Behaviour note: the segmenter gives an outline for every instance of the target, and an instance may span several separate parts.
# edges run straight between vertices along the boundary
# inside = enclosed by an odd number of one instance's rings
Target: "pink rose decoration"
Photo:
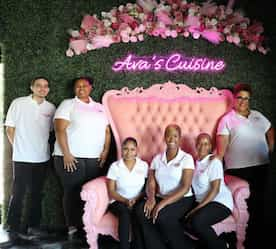
[[[73,40],[75,41],[71,41],[70,44],[71,49],[73,50],[76,55],[80,55],[81,53],[85,53],[87,50],[86,45],[87,47],[87,41],[85,40]]]
[[[233,41],[233,37],[230,35],[229,34],[226,38],[226,40],[230,43],[234,42]]]
[[[174,30],[171,31],[171,36],[172,38],[176,38],[178,35],[176,31]]]
[[[184,31],[183,36],[187,38],[188,36],[189,38],[190,33],[188,31]]]
[[[200,33],[196,32],[192,34],[193,38],[195,39],[199,39],[200,37]]]
[[[96,15],[85,15],[82,20],[79,30],[68,30],[69,36],[69,46],[66,52],[66,56],[70,57],[84,53],[91,50],[103,47],[109,47],[112,43],[125,42],[134,42],[143,41],[145,35],[154,36],[158,36],[164,39],[168,37],[176,38],[178,35],[188,37],[191,33],[194,39],[203,38],[214,44],[218,44],[224,41],[234,44],[241,47],[243,46],[252,51],[256,50],[261,53],[266,54],[270,49],[263,47],[264,37],[263,35],[264,29],[260,22],[252,22],[240,12],[234,11],[229,2],[234,0],[228,1],[229,5],[227,7],[223,5],[218,6],[217,4],[207,0],[206,2],[199,4],[182,0],[164,0],[160,1],[152,0],[137,0],[136,3],[129,3],[112,8],[109,12],[102,12],[100,21]]]
[[[248,45],[248,49],[252,51],[255,51],[256,49],[256,44],[255,43],[251,43]]]
[[[137,37],[133,36],[131,36],[130,39],[131,42],[137,42]]]
[[[129,41],[129,37],[125,36],[127,37],[122,37],[122,41],[125,43],[128,43]]]

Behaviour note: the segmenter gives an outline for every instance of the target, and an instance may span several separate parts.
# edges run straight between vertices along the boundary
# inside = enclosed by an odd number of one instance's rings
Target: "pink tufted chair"
[[[139,146],[139,156],[150,163],[153,156],[165,149],[163,139],[163,133],[166,126],[171,123],[175,123],[181,126],[183,135],[181,148],[195,156],[195,139],[198,134],[205,131],[214,137],[218,121],[232,106],[232,95],[230,91],[226,90],[217,90],[215,87],[208,90],[201,88],[192,89],[183,84],[168,83],[154,85],[147,89],[139,88],[132,90],[125,88],[118,90],[110,90],[105,93],[103,97],[103,101],[112,129],[116,142],[118,157],[121,158],[121,143],[123,139],[129,136],[133,136],[137,139]],[[117,229],[118,223],[117,219],[111,213],[106,211],[109,201],[105,177],[100,177],[85,184],[82,189],[81,196],[85,203],[85,210],[83,218],[87,239],[91,249],[98,249],[97,240],[98,234],[109,235],[118,240],[118,234]],[[247,205],[245,199],[249,198],[249,187],[247,182],[236,177],[228,175],[225,178],[227,184],[232,192],[234,200],[234,210],[232,215],[223,221],[214,225],[215,231],[219,234],[223,232],[228,232],[235,231],[237,239],[237,249],[243,249],[247,224],[249,216],[247,210]]]

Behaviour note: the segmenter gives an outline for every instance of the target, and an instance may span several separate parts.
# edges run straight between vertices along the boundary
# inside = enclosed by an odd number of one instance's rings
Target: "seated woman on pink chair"
[[[148,173],[148,164],[144,161],[137,157],[137,141],[131,137],[127,137],[122,144],[122,159],[119,160],[111,164],[107,174],[108,182],[108,191],[112,202],[109,206],[109,211],[119,218],[119,231],[120,249],[130,249],[130,244],[129,240],[130,236],[130,226],[132,229],[132,234],[135,248],[140,249],[143,247],[138,225],[136,223],[133,213],[133,209],[140,199],[144,196],[143,191],[144,186]]]
[[[144,242],[146,249],[165,249],[169,248],[174,249],[187,249],[194,248],[194,244],[184,232],[180,220],[192,207],[194,200],[191,188],[192,179],[194,167],[194,162],[192,156],[180,149],[181,130],[178,125],[168,125],[165,130],[164,139],[167,146],[166,151],[155,156],[151,164],[147,188],[147,200],[137,205],[136,214],[143,233]]]
[[[218,238],[218,237],[212,226],[228,217],[232,213],[233,205],[233,201],[231,192],[225,184],[224,179],[223,165],[219,159],[213,157],[211,153],[212,149],[212,143],[211,138],[207,133],[203,133],[198,136],[196,141],[197,157],[196,165],[193,178],[192,185],[197,203],[195,207],[190,211],[186,217],[187,225],[191,230],[192,234],[198,237],[205,247],[209,249],[227,249],[228,247],[226,242]]]

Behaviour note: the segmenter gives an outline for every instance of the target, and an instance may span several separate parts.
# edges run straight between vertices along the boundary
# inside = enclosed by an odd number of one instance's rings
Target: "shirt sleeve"
[[[262,122],[265,132],[266,132],[270,129],[271,125],[271,123],[264,115],[259,112],[257,112]]]
[[[70,114],[72,110],[73,106],[73,101],[71,100],[64,100],[58,107],[55,113],[54,118],[55,119],[62,119],[70,121],[71,117],[70,119]]]
[[[148,173],[149,167],[147,163],[145,161],[144,166],[144,177],[147,178],[148,177]]]
[[[215,180],[222,179],[224,179],[223,166],[220,160],[216,159],[214,159],[210,162],[209,167],[208,173],[210,181],[211,182]]]
[[[56,108],[53,104],[51,114],[51,122],[50,131],[53,131],[54,129],[54,117],[56,110]]]
[[[102,105],[102,109],[103,111],[106,124],[107,127],[109,125],[109,121],[107,115],[107,113],[104,107]]]
[[[220,120],[220,121],[218,125],[217,131],[217,135],[230,135],[230,128],[229,130],[227,119],[228,121],[227,116],[226,116],[224,117]]]
[[[115,182],[118,178],[118,171],[116,166],[116,162],[112,164],[111,165],[108,171],[107,176],[108,179],[115,180]]]
[[[7,113],[5,122],[5,126],[14,127],[16,126],[16,111],[17,107],[15,99],[11,104],[9,108]]]
[[[154,158],[151,163],[150,168],[152,170],[156,170],[158,167],[158,161],[157,157],[159,156],[154,157]]]
[[[180,162],[182,169],[193,169],[195,168],[194,163],[193,157],[191,155],[187,154]]]

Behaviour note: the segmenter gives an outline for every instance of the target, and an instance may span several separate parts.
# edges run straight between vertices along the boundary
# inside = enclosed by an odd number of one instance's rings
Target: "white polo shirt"
[[[269,150],[266,138],[266,132],[270,129],[271,124],[260,112],[252,110],[247,118],[239,114],[234,110],[232,110],[223,117],[218,126],[217,134],[230,136],[230,141],[224,157],[225,161],[225,165],[226,169],[238,168],[242,168],[260,165],[269,163]]]
[[[35,100],[32,99],[32,95],[28,95],[30,96],[21,97],[14,100],[11,104],[8,110],[5,123],[5,126],[15,127],[15,133],[13,145],[13,149],[12,160],[18,162],[25,162],[36,163],[45,162],[49,160],[50,156],[48,140],[50,131],[53,127],[53,117],[55,110],[55,106],[51,103],[45,100],[39,105]]]
[[[180,186],[183,172],[184,169],[194,169],[194,161],[191,155],[179,149],[177,154],[175,158],[167,163],[166,151],[154,157],[150,168],[155,171],[155,177],[157,182],[159,186],[159,191],[161,195],[165,195],[169,194],[174,191]],[[192,196],[192,192],[191,187],[188,192],[184,196]]]
[[[54,119],[63,119],[69,121],[70,123],[66,130],[68,142],[69,149],[73,156],[81,158],[98,158],[103,149],[105,141],[105,133],[108,122],[103,106],[99,103],[95,102],[90,98],[90,103],[84,103],[76,97],[74,98],[65,100],[61,103],[57,109],[55,114]],[[61,149],[57,141],[56,140],[54,150],[54,155],[63,156]]]
[[[144,161],[136,157],[136,162],[132,170],[130,172],[129,170],[122,159],[119,160],[111,164],[107,174],[107,178],[116,181],[116,192],[125,198],[130,199],[137,197],[141,192],[145,183],[145,179],[147,178],[148,172],[148,164]]]
[[[205,198],[209,191],[211,187],[211,182],[219,179],[221,180],[220,184],[220,188],[218,193],[213,200],[214,201],[223,204],[231,210],[233,210],[233,200],[231,192],[225,184],[224,179],[223,165],[219,159],[210,160],[210,154],[200,161],[196,161],[196,165],[192,181],[192,185],[197,202],[201,202]]]

